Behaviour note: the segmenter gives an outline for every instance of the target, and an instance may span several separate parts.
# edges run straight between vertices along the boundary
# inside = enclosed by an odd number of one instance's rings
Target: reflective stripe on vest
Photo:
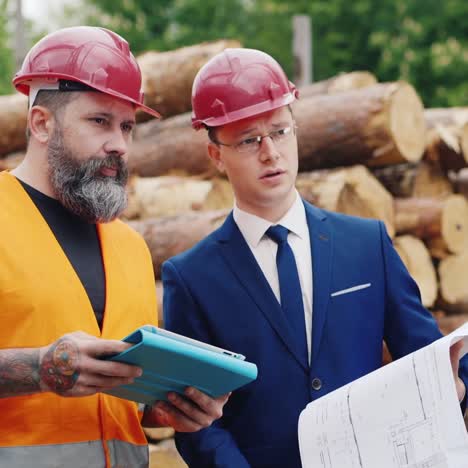
[[[38,468],[105,468],[105,462],[104,452],[101,440],[91,442],[55,445],[23,446],[4,448],[0,448],[0,466],[11,468],[27,468],[31,467]],[[149,462],[148,447],[135,445],[120,441],[114,440],[108,442],[111,458],[111,468],[148,468]]]
[[[147,468],[149,464],[149,453],[148,446],[140,446],[116,440],[107,441],[110,452],[111,462],[111,468]]]

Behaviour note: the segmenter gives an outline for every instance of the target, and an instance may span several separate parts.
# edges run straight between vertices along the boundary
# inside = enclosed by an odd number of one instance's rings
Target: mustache
[[[85,183],[100,177],[105,178],[99,175],[99,171],[104,168],[111,168],[115,170],[116,174],[114,178],[117,183],[125,184],[128,178],[128,169],[127,165],[119,155],[110,153],[104,158],[92,157],[87,161],[76,167],[77,172],[82,172],[79,175],[82,182]]]

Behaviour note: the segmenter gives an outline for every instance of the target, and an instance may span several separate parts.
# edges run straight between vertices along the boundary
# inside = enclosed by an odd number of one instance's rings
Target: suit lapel
[[[327,307],[330,295],[331,269],[333,246],[332,232],[327,221],[325,213],[309,204],[305,203],[311,245],[313,288],[312,340],[311,364],[317,356],[326,317]]]
[[[279,337],[304,369],[308,371],[308,363],[304,361],[299,350],[289,325],[277,300],[257,262],[245,240],[234,221],[231,213],[219,231],[219,243],[221,251],[227,263],[234,274],[256,304]]]

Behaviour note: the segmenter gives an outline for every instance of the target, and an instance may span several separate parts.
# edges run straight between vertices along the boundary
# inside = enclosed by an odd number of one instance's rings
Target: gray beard
[[[57,128],[52,137],[48,149],[49,178],[56,197],[63,206],[86,222],[93,223],[105,223],[113,220],[127,207],[127,196],[125,188],[128,178],[128,170],[125,163],[118,154],[110,153],[104,158],[93,157],[83,162],[78,161],[64,144],[60,129]],[[99,175],[99,170],[106,166],[116,167],[117,173],[115,177],[107,177]]]

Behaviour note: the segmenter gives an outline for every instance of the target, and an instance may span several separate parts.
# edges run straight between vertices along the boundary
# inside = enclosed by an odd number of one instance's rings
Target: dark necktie
[[[293,252],[287,241],[289,230],[281,225],[276,225],[269,228],[266,232],[267,236],[277,243],[278,247],[276,259],[280,290],[281,304],[282,309],[293,330],[294,335],[306,363],[307,361],[307,345],[305,329],[304,309],[300,282],[296,264]]]

